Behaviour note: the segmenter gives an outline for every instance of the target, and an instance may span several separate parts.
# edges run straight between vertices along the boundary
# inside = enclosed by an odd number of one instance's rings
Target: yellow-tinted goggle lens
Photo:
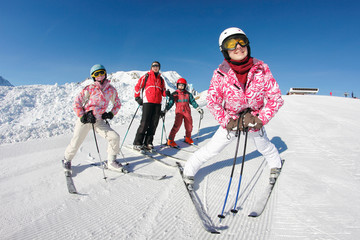
[[[244,47],[248,45],[248,41],[246,39],[238,38],[232,38],[234,39],[230,39],[226,41],[225,41],[223,46],[225,49],[226,50],[233,50],[235,49],[237,44],[239,43],[241,47]]]
[[[95,71],[92,75],[94,77],[96,77],[100,75],[101,76],[106,74],[106,71],[104,70],[99,70]]]

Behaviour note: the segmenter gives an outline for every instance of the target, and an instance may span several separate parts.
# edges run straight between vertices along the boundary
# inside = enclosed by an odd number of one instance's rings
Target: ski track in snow
[[[258,198],[268,184],[269,171],[265,160],[255,149],[253,143],[249,140],[246,156],[236,215],[230,212],[235,200],[240,171],[244,135],[241,139],[238,158],[224,215],[227,217],[220,222],[217,216],[221,211],[224,201],[232,166],[236,141],[232,142],[220,155],[204,164],[196,176],[194,188],[208,214],[221,234],[213,235],[203,230],[176,168],[171,168],[130,151],[122,150],[131,169],[143,174],[168,175],[166,179],[157,181],[139,178],[110,171],[105,171],[109,181],[103,181],[101,168],[91,166],[88,160],[99,161],[93,135],[89,134],[73,161],[74,181],[79,194],[71,195],[67,191],[60,160],[72,134],[43,138],[25,142],[0,145],[2,167],[0,171],[1,206],[0,233],[3,239],[277,239],[355,239],[360,233],[360,208],[357,203],[359,197],[360,164],[358,158],[360,150],[358,121],[360,113],[354,111],[360,104],[352,99],[318,96],[284,96],[285,105],[266,128],[269,137],[279,150],[286,163],[265,210],[259,218],[248,217]],[[199,139],[199,146],[206,144],[217,129],[217,124],[206,108]],[[140,121],[136,117],[124,144],[131,144]],[[192,153],[173,149],[162,149],[170,154],[187,159]],[[101,159],[106,160],[106,143],[103,138],[98,138]],[[173,125],[174,113],[169,111],[165,125],[168,133]],[[125,135],[128,125],[113,125],[121,137]],[[198,115],[193,109],[194,124],[193,137],[197,133]],[[160,142],[162,121],[160,121],[155,138]],[[181,142],[184,131],[183,126],[177,135],[177,140]],[[174,159],[157,156],[162,160],[175,163]],[[117,159],[123,160],[120,154]]]

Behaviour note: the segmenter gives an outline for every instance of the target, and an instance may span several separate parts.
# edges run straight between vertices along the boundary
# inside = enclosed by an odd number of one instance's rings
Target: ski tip
[[[252,212],[247,216],[250,217],[258,217],[259,216],[256,212]]]
[[[237,212],[238,214],[238,210],[234,209],[231,209],[231,212],[236,214]]]

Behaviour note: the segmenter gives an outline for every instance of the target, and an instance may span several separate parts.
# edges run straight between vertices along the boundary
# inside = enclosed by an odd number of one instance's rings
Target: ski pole
[[[203,114],[200,114],[200,118],[199,122],[198,131],[196,139],[200,138],[199,137],[200,129],[201,121],[203,118]]]
[[[162,117],[163,123],[162,131],[161,136],[161,145],[163,145],[162,143],[163,137],[163,133],[165,133],[166,142],[165,145],[167,144],[167,137],[165,127],[165,121],[166,107],[168,103],[168,97],[166,97],[166,102],[164,112],[164,116]]]
[[[126,133],[124,137],[123,141],[120,147],[120,152],[123,145],[129,130],[136,115],[138,110],[140,107],[140,105],[139,105],[135,112],[133,117],[130,123]]]
[[[121,150],[120,148],[119,151],[120,152],[125,163],[125,165],[129,165],[129,163],[127,162],[125,157],[122,151]]]
[[[164,121],[165,117],[164,115],[163,122],[163,129],[165,137],[166,142],[165,145],[167,144],[168,139],[165,126],[165,119]],[[161,145],[163,145],[162,142],[163,137],[161,137]]]
[[[102,166],[103,174],[104,177],[103,178],[106,182],[107,176],[106,178],[105,171],[104,162],[102,161],[101,156],[100,154],[98,145],[95,132],[94,125],[93,123],[92,125],[94,136],[95,141],[97,149],[97,150],[99,157],[100,162]]]
[[[232,170],[231,173],[228,186],[226,195],[221,214],[220,214],[217,216],[221,219],[225,218],[225,216],[223,215],[227,200],[231,184],[234,171],[236,163],[238,150],[240,141],[240,135],[241,132],[239,128],[239,122],[241,121],[238,121],[237,132],[236,130],[237,138],[237,143],[236,147],[235,156],[233,162]]]
[[[241,168],[239,181],[237,191],[234,207],[231,211],[232,213],[236,213],[239,211],[237,210],[236,209],[238,198],[239,193],[241,184],[242,177],[244,166],[246,150],[248,134],[248,128],[245,128],[245,139],[243,153],[242,164]]]

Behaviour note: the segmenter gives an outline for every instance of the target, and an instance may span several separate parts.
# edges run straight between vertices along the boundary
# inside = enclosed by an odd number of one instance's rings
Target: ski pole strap
[[[251,108],[248,108],[246,109],[240,113],[240,117],[243,131],[248,129],[248,127],[245,128],[243,119],[245,115],[245,114],[250,113],[251,113]],[[240,122],[239,120],[238,123]],[[239,124],[238,127],[239,129]]]
[[[235,135],[235,137],[237,137],[241,134],[240,125],[240,121],[242,117],[243,116],[240,116],[239,121],[237,123],[237,127]]]

